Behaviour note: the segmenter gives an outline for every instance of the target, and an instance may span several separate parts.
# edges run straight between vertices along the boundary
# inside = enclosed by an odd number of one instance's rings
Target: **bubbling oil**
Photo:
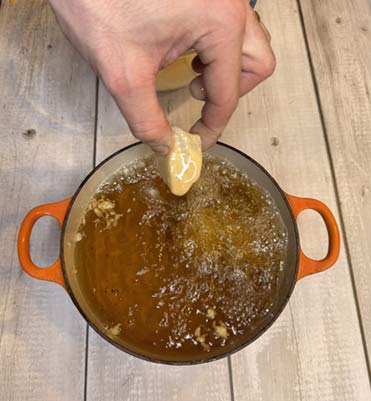
[[[276,207],[269,194],[260,188],[243,173],[230,164],[210,156],[205,156],[201,177],[183,198],[172,195],[160,177],[152,157],[137,161],[123,168],[105,182],[89,204],[76,236],[75,262],[81,288],[107,330],[108,335],[134,347],[143,353],[181,360],[208,357],[243,343],[272,309],[277,301],[277,293],[286,259],[287,245],[287,233]]]

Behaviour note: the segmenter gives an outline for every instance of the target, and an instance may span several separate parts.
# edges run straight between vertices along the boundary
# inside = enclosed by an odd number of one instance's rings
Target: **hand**
[[[194,97],[205,100],[201,118],[190,131],[200,133],[204,150],[214,144],[237,106],[239,97],[246,93],[274,71],[274,58],[267,35],[257,20],[247,0],[109,0],[103,2],[98,0],[49,0],[64,33],[101,78],[109,92],[113,95],[134,136],[150,145],[158,153],[167,154],[172,144],[172,133],[168,122],[158,102],[156,91],[156,76],[158,71],[170,64],[187,49],[194,48],[199,55],[194,65],[202,74],[191,83],[191,92]]]

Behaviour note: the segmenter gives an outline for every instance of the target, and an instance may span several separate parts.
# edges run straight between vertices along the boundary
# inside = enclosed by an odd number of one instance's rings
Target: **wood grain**
[[[371,249],[371,125],[371,16],[370,1],[360,0],[356,2],[348,2],[344,0],[330,0],[325,2],[306,1],[301,2],[310,50],[328,139],[331,152],[343,216],[345,232],[348,245],[367,347],[369,356],[371,352],[371,287],[370,283]]]
[[[107,399],[112,400],[139,400],[143,401],[162,400],[191,400],[230,401],[230,391],[227,359],[202,366],[188,367],[176,367],[154,364],[129,356],[103,341],[103,340],[90,329],[89,334],[89,342],[87,388],[87,401]],[[101,84],[99,90],[97,144],[96,153],[98,162],[117,150],[136,140],[131,135],[127,125],[112,99]],[[174,103],[175,107],[188,98],[182,90],[164,97],[172,105],[172,94],[177,99]],[[184,114],[189,110],[190,104],[181,106]]]
[[[86,325],[63,289],[55,284],[37,281],[22,272],[17,259],[16,244],[18,227],[26,212],[39,204],[60,200],[72,194],[81,180],[92,166],[93,154],[95,89],[95,77],[63,37],[49,8],[44,1],[19,0],[15,2],[3,0],[0,15],[0,255],[0,400],[82,400],[84,391],[85,343]],[[41,222],[35,228],[32,238],[32,254],[34,260],[44,266],[52,263],[59,251],[59,230],[56,224]]]
[[[371,396],[361,337],[348,266],[344,251],[339,261],[333,270],[304,279],[297,284],[287,309],[271,329],[246,351],[238,353],[232,360],[236,401],[259,400],[368,400]],[[246,151],[265,165],[286,191],[301,196],[320,198],[336,213],[336,198],[318,109],[296,2],[288,0],[278,2],[260,3],[258,8],[264,21],[271,30],[272,42],[277,58],[277,70],[274,76],[242,101],[238,112],[234,117],[224,135],[225,140]],[[327,242],[323,228],[317,225],[317,221],[304,218],[301,225],[302,238],[306,241],[306,251],[317,256],[323,253]]]

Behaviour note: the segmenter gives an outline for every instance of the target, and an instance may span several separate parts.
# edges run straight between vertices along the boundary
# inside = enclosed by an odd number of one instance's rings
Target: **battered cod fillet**
[[[202,164],[202,159],[201,140],[199,135],[186,132],[177,127],[172,127],[174,138],[174,144],[173,148],[167,156],[158,156],[159,167],[160,173],[163,179],[168,186],[170,190],[174,195],[181,196],[187,193],[193,184],[197,181],[200,176]]]

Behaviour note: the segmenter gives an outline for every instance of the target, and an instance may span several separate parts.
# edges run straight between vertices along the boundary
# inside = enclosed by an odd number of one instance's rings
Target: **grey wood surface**
[[[359,0],[352,2],[329,0],[324,2],[302,1],[303,14],[310,52],[313,60],[313,67],[323,115],[325,129],[334,169],[351,264],[367,349],[369,358],[371,353],[371,218],[371,47],[371,3],[366,0]]]
[[[60,200],[70,195],[92,166],[94,129],[95,79],[88,68],[65,40],[55,22],[54,17],[44,2],[19,0],[15,2],[3,1],[0,10],[0,260],[0,399],[5,401],[14,400],[83,400],[85,372],[85,342],[86,324],[62,288],[57,285],[32,279],[20,269],[16,248],[17,230],[26,212],[39,204]],[[34,260],[44,266],[51,264],[59,253],[58,244],[59,230],[54,220],[45,220],[36,225],[32,239]]]
[[[19,224],[25,213],[34,206],[69,196],[93,165],[95,148],[97,162],[134,140],[112,99],[100,83],[98,94],[98,114],[95,134],[96,79],[62,35],[48,7],[40,0],[3,1],[0,10],[0,185],[0,232],[0,400],[229,400],[234,401],[299,400],[360,401],[371,399],[370,385],[363,340],[371,345],[370,270],[371,252],[368,239],[371,216],[369,189],[371,169],[370,158],[370,10],[366,0],[351,3],[345,0],[333,0],[300,2],[305,23],[304,32],[297,1],[259,2],[258,9],[271,32],[278,63],[275,75],[242,100],[222,139],[246,152],[263,164],[289,193],[320,198],[338,215],[339,204],[346,235],[340,260],[332,270],[304,279],[297,286],[288,306],[274,325],[252,345],[228,359],[197,367],[172,367],[151,364],[126,355],[105,342],[92,330],[86,335],[86,325],[63,290],[56,285],[32,279],[21,272],[16,255],[16,237]],[[171,123],[187,130],[198,117],[202,103],[190,98],[187,89],[158,95]],[[36,226],[32,239],[34,260],[44,265],[52,263],[58,252],[58,225],[45,219]],[[325,230],[319,218],[308,212],[299,218],[300,231],[305,250],[310,256],[323,257],[327,242]],[[361,321],[357,314],[357,299],[360,305]],[[305,37],[310,45],[308,58]],[[353,273],[356,287],[351,287]],[[349,256],[344,250],[346,244],[349,248]]]

